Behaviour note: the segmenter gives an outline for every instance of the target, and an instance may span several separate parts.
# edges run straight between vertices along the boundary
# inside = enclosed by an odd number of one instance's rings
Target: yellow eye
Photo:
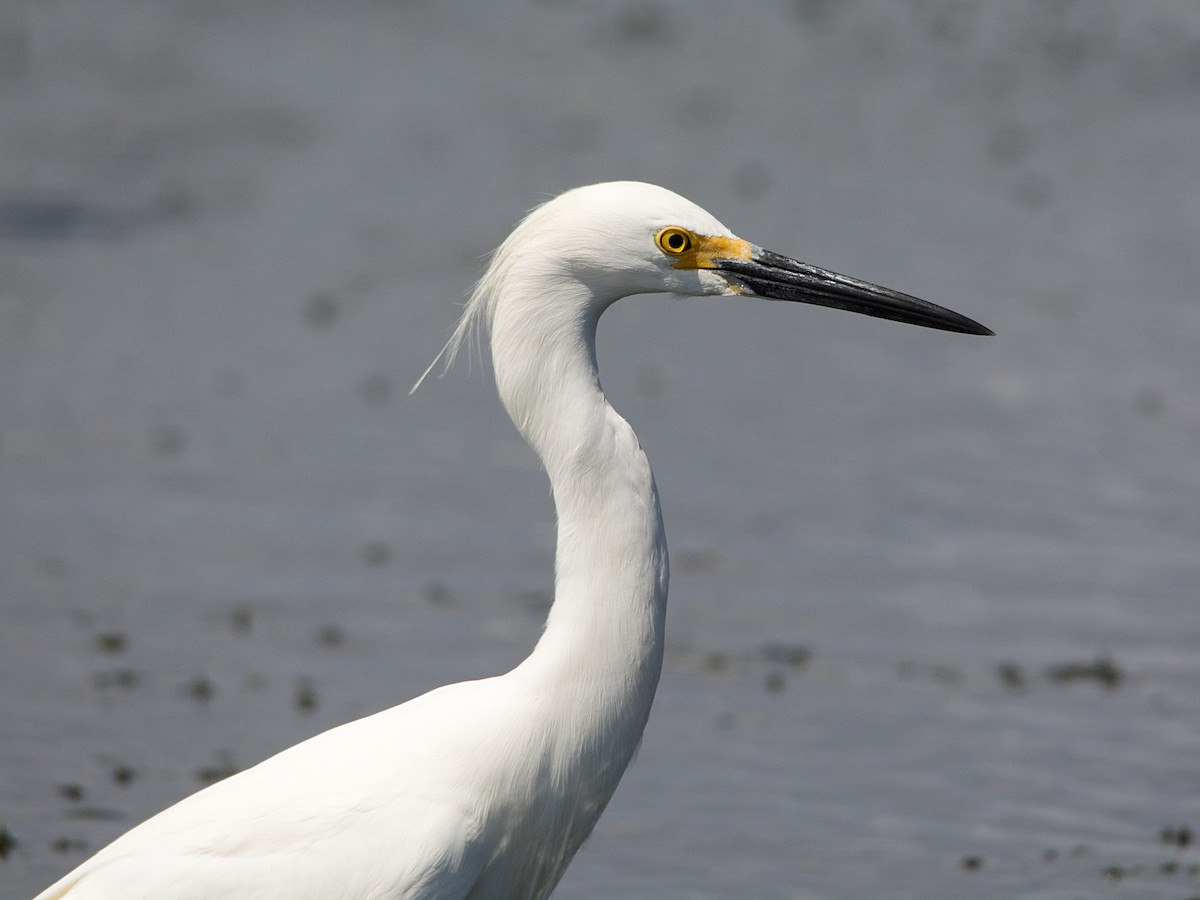
[[[672,256],[679,256],[692,249],[694,241],[691,233],[684,229],[677,227],[668,227],[661,230],[656,236],[656,245],[666,254]]]

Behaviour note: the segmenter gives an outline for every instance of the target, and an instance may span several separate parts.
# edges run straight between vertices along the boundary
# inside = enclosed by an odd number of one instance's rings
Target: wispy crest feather
[[[461,315],[447,342],[410,390],[409,395],[414,393],[439,363],[445,361],[439,378],[449,370],[462,348],[470,340],[475,356],[481,356],[480,342],[481,332],[485,326],[490,328],[495,303],[498,296],[497,288],[502,281],[513,254],[514,237],[521,232],[528,220],[541,207],[535,207],[517,226],[503,244],[493,252],[488,269],[472,290]]]

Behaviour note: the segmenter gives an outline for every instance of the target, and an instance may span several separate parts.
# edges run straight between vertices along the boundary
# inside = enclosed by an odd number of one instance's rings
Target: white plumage
[[[987,333],[980,325],[932,304],[794,262],[741,241],[704,210],[663,188],[625,181],[568,191],[530,214],[500,247],[448,346],[451,358],[474,325],[487,324],[500,399],[550,476],[558,520],[555,597],[543,635],[527,660],[505,675],[442,687],[394,708],[327,731],[181,801],[128,832],[42,893],[36,900],[370,900],[546,898],[595,824],[640,742],[660,674],[668,574],[665,537],[652,472],[631,428],[609,405],[598,382],[595,352],[596,323],[607,305],[630,294],[749,295],[830,305],[948,330]]]

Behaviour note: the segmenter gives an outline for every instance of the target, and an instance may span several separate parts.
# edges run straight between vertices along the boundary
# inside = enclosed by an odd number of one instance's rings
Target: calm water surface
[[[674,560],[667,663],[643,749],[558,897],[1191,897],[1200,887],[1200,704],[1200,116],[1200,22],[1191,3],[994,4],[565,2],[475,3],[63,1],[0,10],[0,846],[0,896],[28,896],[133,824],[200,786],[325,728],[452,680],[498,673],[520,660],[536,639],[551,591],[553,512],[545,479],[497,405],[484,361],[405,393],[439,348],[488,251],[533,202],[576,184],[626,176],[663,183],[698,201],[751,241],[952,306],[997,330],[988,341],[783,304],[634,297],[605,316],[599,353],[607,392],[640,434],[657,472]]]

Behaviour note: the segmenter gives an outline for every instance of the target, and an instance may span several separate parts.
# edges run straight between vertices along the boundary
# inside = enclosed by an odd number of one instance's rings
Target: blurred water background
[[[557,897],[1191,897],[1200,884],[1200,514],[1200,10],[1194,2],[717,2],[381,0],[11,0],[0,11],[0,896],[26,897],[143,818],[210,781],[331,726],[447,682],[505,671],[533,646],[552,591],[553,511],[544,477],[496,402],[486,360],[405,393],[438,350],[488,253],[529,206],[573,185],[622,177],[658,182],[685,194],[755,243],[948,305],[994,328],[991,340],[929,332],[825,309],[643,296],[616,305],[601,324],[601,368],[612,402],[636,427],[656,469],[674,559],[667,664],[643,749]]]

